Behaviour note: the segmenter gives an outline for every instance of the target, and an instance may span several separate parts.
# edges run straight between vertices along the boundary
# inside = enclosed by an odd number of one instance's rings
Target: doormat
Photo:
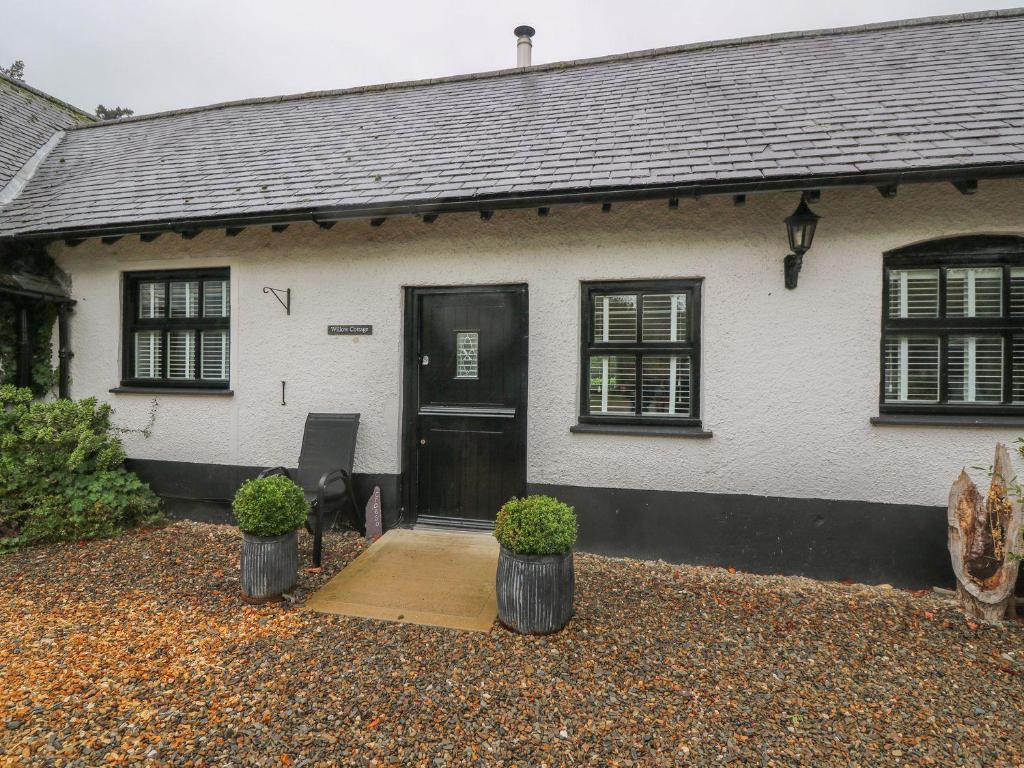
[[[310,598],[306,607],[318,612],[484,632],[491,629],[497,614],[495,582],[499,546],[491,534],[395,529],[386,533]]]

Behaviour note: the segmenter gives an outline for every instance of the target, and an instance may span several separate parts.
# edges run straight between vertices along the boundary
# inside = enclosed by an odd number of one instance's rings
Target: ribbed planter
[[[241,573],[240,578],[243,595],[248,601],[259,602],[279,599],[282,594],[292,588],[297,583],[298,559],[298,531],[274,537],[263,537],[243,533],[241,556]]]
[[[527,555],[514,553],[501,545],[497,569],[496,584],[499,621],[508,628],[523,634],[550,634],[563,628],[573,615],[574,584],[573,556],[571,551],[563,555]]]

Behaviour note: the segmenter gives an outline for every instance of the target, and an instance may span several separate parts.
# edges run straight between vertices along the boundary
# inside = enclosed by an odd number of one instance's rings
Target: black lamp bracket
[[[785,287],[788,289],[796,289],[798,281],[798,276],[802,267],[803,254],[788,254],[784,259]]]
[[[287,315],[290,315],[291,292],[290,288],[284,289],[280,289],[269,287],[263,287],[263,294],[271,293],[285,309]]]

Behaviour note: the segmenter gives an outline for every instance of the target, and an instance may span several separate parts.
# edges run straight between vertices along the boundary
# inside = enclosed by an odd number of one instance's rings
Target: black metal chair
[[[365,536],[365,525],[359,514],[352,477],[359,414],[309,413],[306,420],[298,465],[295,478],[285,467],[276,467],[260,471],[259,478],[280,473],[293,479],[303,490],[312,510],[305,526],[314,536],[313,562],[318,568],[321,564],[323,531],[336,524],[340,510],[346,506],[351,514],[349,524]]]

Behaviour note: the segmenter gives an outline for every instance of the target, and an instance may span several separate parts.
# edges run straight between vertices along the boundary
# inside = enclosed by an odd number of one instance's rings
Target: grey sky
[[[97,103],[129,105],[139,113],[246,98],[497,69],[515,65],[514,26],[525,23],[537,27],[533,62],[540,63],[723,38],[1009,7],[1017,4],[982,0],[860,0],[856,3],[797,0],[445,0],[370,3],[332,0],[0,0],[0,64],[23,58],[28,83],[90,111]]]

